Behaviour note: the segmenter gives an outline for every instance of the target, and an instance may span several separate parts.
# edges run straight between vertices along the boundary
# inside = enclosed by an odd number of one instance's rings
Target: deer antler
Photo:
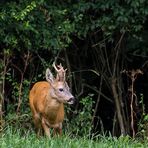
[[[56,79],[59,81],[65,81],[65,77],[66,71],[67,69],[64,70],[63,65],[62,67],[61,62],[59,66],[58,64],[56,67],[55,62],[53,62],[53,65],[52,65],[56,71],[57,73]]]

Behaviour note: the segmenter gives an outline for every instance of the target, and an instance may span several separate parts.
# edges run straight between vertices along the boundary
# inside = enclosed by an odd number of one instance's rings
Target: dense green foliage
[[[38,1],[30,1],[20,2],[22,1],[3,2],[1,5],[1,10],[0,17],[1,21],[0,26],[0,38],[2,47],[9,48],[12,50],[17,50],[22,52],[22,50],[33,50],[31,51],[53,49],[53,52],[62,48],[65,48],[69,46],[74,36],[85,38],[87,34],[93,33],[96,30],[102,30],[105,35],[111,39],[111,35],[117,32],[125,32],[134,36],[135,36],[137,32],[142,30],[148,14],[148,2],[145,0],[132,0],[118,1],[113,0],[107,1],[102,0],[91,2],[83,0],[77,2],[69,1],[64,2],[40,0]]]
[[[0,71],[0,87],[4,88],[0,91],[0,95],[3,101],[0,101],[3,106],[3,116],[7,123],[15,124],[20,127],[22,125],[27,126],[30,130],[31,120],[30,110],[28,106],[28,94],[32,84],[45,78],[44,74],[47,67],[51,67],[52,61],[61,62],[68,68],[68,81],[73,92],[78,100],[77,104],[73,107],[66,107],[67,116],[65,120],[65,128],[72,133],[82,135],[86,132],[92,132],[93,125],[96,133],[97,126],[101,127],[100,132],[105,127],[104,122],[111,122],[110,129],[108,129],[108,124],[105,128],[112,131],[114,135],[126,134],[130,134],[130,113],[129,104],[127,97],[128,92],[125,86],[129,84],[123,80],[121,74],[124,69],[143,68],[144,73],[146,70],[144,66],[147,59],[148,49],[147,23],[148,11],[148,0],[124,0],[120,1],[112,0],[97,0],[91,1],[85,0],[73,1],[69,0],[65,1],[35,0],[27,0],[23,1],[19,0],[10,0],[0,2]],[[124,126],[123,131],[119,131],[120,128]],[[113,91],[114,86],[117,90]],[[109,110],[107,105],[111,106]],[[114,80],[116,80],[114,85]]]

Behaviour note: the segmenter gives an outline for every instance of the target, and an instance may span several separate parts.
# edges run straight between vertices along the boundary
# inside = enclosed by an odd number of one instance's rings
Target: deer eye
[[[59,91],[62,92],[65,90],[63,88],[59,88]]]

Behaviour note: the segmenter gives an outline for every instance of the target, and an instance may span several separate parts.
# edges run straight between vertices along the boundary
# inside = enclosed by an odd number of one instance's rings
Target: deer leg
[[[41,124],[40,116],[38,114],[34,114],[33,117],[34,124],[36,129],[37,134],[38,138],[41,134],[42,129]]]
[[[54,134],[53,132],[54,136],[58,135],[61,136],[62,134],[62,123],[60,123],[59,126],[60,127],[54,128]]]
[[[62,129],[60,128],[54,128],[54,136],[58,136],[57,135],[61,136],[62,134]]]
[[[42,126],[46,136],[50,138],[50,132],[49,128],[46,123],[43,117],[42,120]]]

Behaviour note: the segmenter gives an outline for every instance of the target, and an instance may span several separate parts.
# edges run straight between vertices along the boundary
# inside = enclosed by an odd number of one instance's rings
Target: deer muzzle
[[[69,104],[74,104],[75,100],[75,99],[76,98],[72,97],[66,102]]]

